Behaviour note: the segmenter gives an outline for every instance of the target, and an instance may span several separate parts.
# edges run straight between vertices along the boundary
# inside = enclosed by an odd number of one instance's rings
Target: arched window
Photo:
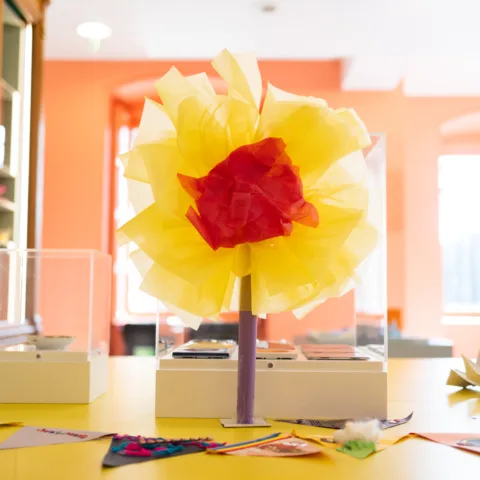
[[[124,247],[119,247],[116,253],[115,272],[117,277],[116,314],[116,320],[120,323],[135,323],[147,316],[154,318],[159,307],[157,300],[144,292],[140,289],[141,277],[133,264],[129,259],[130,252],[135,248],[132,243]],[[123,168],[119,158],[116,158],[116,170],[118,195],[117,206],[115,212],[115,219],[118,226],[122,225],[134,216],[134,211],[128,199],[128,190],[127,181],[123,175]],[[126,152],[131,148],[137,132],[137,128],[132,129],[123,125],[118,132],[118,150],[120,154]]]
[[[443,291],[443,310],[445,315],[472,316],[480,316],[480,187],[479,183],[480,175],[480,155],[459,155],[452,154],[440,156],[438,160],[439,214],[439,238],[441,246],[442,256]]]

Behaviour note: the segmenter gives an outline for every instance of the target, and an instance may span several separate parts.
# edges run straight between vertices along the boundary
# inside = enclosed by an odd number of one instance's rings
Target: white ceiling
[[[388,90],[396,87],[403,79],[405,92],[410,95],[480,95],[480,0],[223,0],[52,0],[47,16],[47,59],[106,59],[110,60],[153,59],[209,59],[226,47],[234,51],[254,51],[259,58],[282,59],[343,59],[343,88],[347,90]],[[111,37],[102,42],[99,50],[95,53],[89,42],[76,34],[76,26],[83,21],[100,21],[110,26],[113,32]],[[274,13],[264,14],[260,8],[267,3],[276,6]]]

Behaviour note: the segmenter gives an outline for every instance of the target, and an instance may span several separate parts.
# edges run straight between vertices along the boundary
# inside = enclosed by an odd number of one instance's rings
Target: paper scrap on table
[[[104,432],[98,432],[78,430],[40,427],[30,426],[23,426],[4,441],[0,443],[0,449],[9,449],[60,444],[74,443],[93,440],[112,435],[112,433]]]
[[[242,456],[282,457],[300,456],[318,454],[321,450],[317,447],[312,445],[300,438],[296,438],[292,435],[277,433],[272,435],[254,440],[240,443],[227,445],[208,450],[208,453],[223,454]]]
[[[348,421],[351,421],[351,419],[342,419],[324,420],[302,419],[297,420],[277,420],[277,421],[299,425],[319,427],[324,428],[339,429],[343,429]],[[412,411],[408,416],[400,419],[383,420],[379,420],[381,428],[384,429],[392,428],[393,427],[404,424],[411,420],[413,413]]]
[[[480,433],[476,434],[472,433],[416,433],[412,434],[428,440],[448,446],[465,450],[475,453],[480,454]]]
[[[456,369],[452,369],[447,380],[447,385],[460,387],[465,388],[471,386],[480,386],[480,353],[476,363],[462,355],[463,363],[464,361],[465,372],[460,371]]]
[[[103,460],[102,465],[109,468],[116,467],[160,459],[201,452],[208,449],[222,445],[214,442],[209,438],[172,439],[122,435],[115,435],[112,439],[109,449]]]
[[[334,437],[332,436],[316,435],[306,435],[298,433],[294,430],[292,433],[296,438],[300,438],[309,441],[315,442],[326,448],[335,450],[349,455],[355,458],[362,459],[376,452],[379,452],[401,440],[404,436],[393,439],[380,439],[377,443],[366,441],[352,440],[343,445],[335,442]]]
[[[19,426],[23,426],[23,422],[8,422],[0,421],[0,427],[8,427]]]
[[[376,443],[372,441],[356,440],[352,440],[347,442],[337,449],[337,451],[347,454],[356,458],[361,459],[365,458],[373,453],[377,452]]]

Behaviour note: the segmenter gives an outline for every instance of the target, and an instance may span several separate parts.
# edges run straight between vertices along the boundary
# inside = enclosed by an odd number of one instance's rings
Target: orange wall
[[[403,309],[405,330],[412,335],[447,336],[454,340],[459,350],[474,356],[480,336],[480,327],[446,327],[441,324],[441,284],[437,222],[436,161],[443,148],[439,131],[439,125],[449,118],[480,109],[480,99],[405,98],[400,89],[390,92],[340,92],[340,70],[338,62],[284,62],[270,61],[260,63],[263,78],[280,88],[297,93],[324,97],[334,107],[345,106],[354,107],[372,132],[386,132],[387,138],[388,306]],[[171,62],[53,62],[46,62],[45,95],[46,142],[45,149],[45,184],[43,246],[47,248],[55,247],[108,249],[110,165],[109,152],[111,101],[113,91],[120,86],[141,79],[161,76],[171,66]],[[207,62],[174,62],[184,75],[204,71],[214,74]]]
[[[442,325],[439,320],[442,314],[441,302],[442,294],[441,252],[438,240],[438,191],[437,180],[438,176],[437,161],[439,155],[447,152],[452,153],[449,145],[444,145],[438,130],[442,123],[452,118],[471,112],[480,111],[480,98],[437,99],[433,98],[406,99],[408,118],[408,128],[405,143],[404,177],[406,189],[405,194],[405,227],[404,232],[406,257],[404,282],[405,288],[405,316],[409,330],[419,335],[444,336],[455,341],[456,354],[463,353],[475,358],[480,347],[480,326],[454,326]]]

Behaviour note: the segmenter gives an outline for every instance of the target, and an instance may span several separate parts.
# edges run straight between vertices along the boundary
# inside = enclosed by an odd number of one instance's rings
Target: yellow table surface
[[[157,479],[193,480],[276,479],[346,479],[350,480],[373,479],[403,480],[480,479],[480,456],[416,438],[393,446],[364,460],[358,460],[332,450],[319,457],[287,458],[235,457],[199,453],[106,470],[102,470],[101,463],[110,443],[108,439],[71,444],[0,451],[0,480],[34,480]],[[291,432],[292,425],[274,422],[271,428],[251,429],[223,429],[217,420],[173,419],[156,419],[154,413],[155,367],[153,358],[118,357],[110,359],[110,383],[108,392],[89,405],[0,405],[0,421],[23,421],[27,425],[78,429],[169,437],[211,436],[217,441],[236,442],[256,438],[280,431]],[[473,415],[480,415],[480,390],[460,390],[444,385],[451,365],[461,368],[461,361],[449,359],[396,359],[389,362],[389,418],[400,418],[414,411],[414,417],[408,424],[386,430],[385,437],[390,438],[411,432],[454,432],[480,435],[480,420],[473,419]],[[333,431],[311,427],[297,427],[303,433],[331,435]],[[4,440],[16,430],[12,427],[0,428],[0,440]]]

